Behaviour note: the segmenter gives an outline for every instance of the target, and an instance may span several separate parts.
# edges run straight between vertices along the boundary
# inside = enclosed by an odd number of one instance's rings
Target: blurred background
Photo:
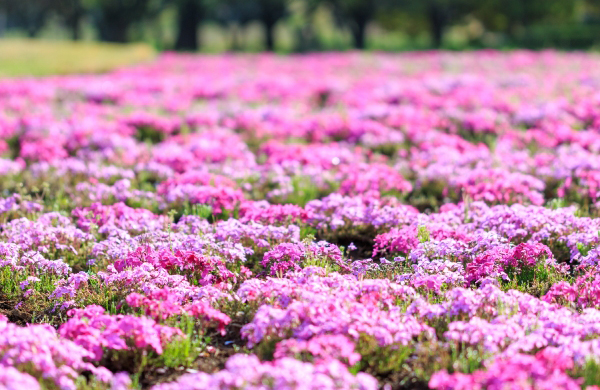
[[[89,50],[88,56],[94,57],[94,50],[100,50],[99,59],[120,48],[114,45],[95,45],[94,42],[123,43],[139,43],[118,54],[139,59],[164,50],[215,52],[236,51],[273,51],[281,53],[357,49],[397,51],[435,49],[464,50],[485,48],[508,49],[512,48],[584,50],[600,48],[600,0],[0,0],[0,64],[0,72],[11,75],[22,63],[16,57],[33,58],[41,50],[66,55],[70,49]]]

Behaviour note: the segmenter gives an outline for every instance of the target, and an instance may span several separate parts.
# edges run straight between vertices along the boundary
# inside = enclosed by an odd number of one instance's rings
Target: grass
[[[155,55],[155,50],[145,44],[115,44],[83,42],[39,40],[17,38],[0,39],[0,77],[25,76],[41,76],[78,73],[94,73],[105,72],[116,68],[151,60]]]

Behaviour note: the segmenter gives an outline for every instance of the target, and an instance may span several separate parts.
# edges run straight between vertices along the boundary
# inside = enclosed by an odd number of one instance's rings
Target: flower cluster
[[[144,295],[137,293],[132,293],[125,298],[128,305],[134,308],[142,308],[145,314],[157,320],[162,320],[175,315],[188,315],[204,320],[206,324],[215,323],[221,333],[225,334],[225,326],[230,323],[231,319],[226,315],[215,309],[207,301],[197,301],[187,304],[183,304],[184,298],[177,291],[167,288],[163,288]]]
[[[572,367],[572,362],[565,356],[550,350],[545,350],[534,356],[517,354],[508,358],[498,359],[492,362],[486,370],[477,371],[472,374],[450,374],[443,372],[435,373],[428,384],[432,389],[443,390],[462,390],[483,388],[490,389],[507,388],[524,390],[533,388],[542,390],[547,389],[577,390],[581,388],[579,381],[570,378],[565,371]],[[586,388],[592,390],[592,386]]]
[[[334,390],[377,390],[377,381],[368,374],[360,373],[354,377],[343,365],[335,360],[322,364],[315,365],[298,361],[290,358],[284,358],[269,362],[261,363],[257,356],[235,355],[228,360],[225,370],[211,375],[203,373],[184,375],[175,382],[158,385],[151,389],[156,390],[196,390],[221,389],[228,390],[241,389],[248,390],[292,388]]]
[[[125,315],[115,315],[105,314],[104,308],[97,306],[91,305],[83,309],[72,309],[68,313],[71,318],[60,327],[58,332],[62,337],[70,340],[90,352],[93,360],[100,362],[106,351],[117,350],[152,350],[158,354],[162,354],[164,345],[175,337],[184,337],[179,329],[160,325],[148,318]]]
[[[484,52],[466,53],[335,53],[289,57],[257,54],[213,56],[164,54],[149,63],[104,74],[0,80],[0,312],[0,368],[0,388],[81,390],[170,389],[396,389],[400,388],[463,389],[599,389],[600,349],[600,58],[584,53]]]
[[[317,262],[324,265],[328,264],[337,266],[344,270],[348,271],[349,267],[344,262],[341,251],[337,246],[322,241],[320,242],[307,244],[303,242],[301,243],[283,243],[278,245],[264,255],[261,265],[269,271],[270,275],[282,275],[289,271],[299,271],[302,264],[306,264],[310,262]]]
[[[85,371],[91,372],[104,382],[112,380],[112,374],[107,369],[94,367],[88,360],[93,357],[91,352],[72,341],[60,338],[58,333],[50,326],[43,324],[21,327],[8,322],[6,317],[2,316],[0,320],[0,373],[0,382],[6,385],[8,389],[16,388],[16,384],[34,386],[31,388],[39,388],[38,380],[44,379],[58,388],[66,390],[76,390],[75,379]]]

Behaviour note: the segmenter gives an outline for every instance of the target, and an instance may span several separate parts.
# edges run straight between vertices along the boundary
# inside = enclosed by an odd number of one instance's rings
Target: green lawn
[[[0,39],[0,76],[24,76],[28,75],[39,76],[56,74],[105,72],[114,68],[151,60],[155,56],[155,52],[150,46],[143,44],[129,44],[125,45],[87,42],[54,41],[23,39]]]

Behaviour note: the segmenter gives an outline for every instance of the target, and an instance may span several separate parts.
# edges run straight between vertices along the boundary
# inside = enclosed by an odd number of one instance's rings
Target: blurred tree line
[[[347,34],[350,46],[358,49],[375,48],[374,37],[401,37],[405,48],[451,48],[508,47],[584,49],[600,44],[600,0],[0,0],[0,35],[17,31],[30,37],[39,37],[50,19],[61,25],[73,40],[83,39],[83,29],[92,30],[94,39],[110,42],[126,42],[134,40],[150,40],[161,49],[195,51],[203,48],[202,26],[208,23],[218,26],[231,36],[227,50],[243,50],[242,41],[250,24],[260,25],[262,49],[277,50],[279,37],[278,26],[284,26],[293,36],[292,51],[301,51],[326,49],[318,30],[320,15],[327,14],[332,27]],[[168,23],[171,38],[164,38],[164,19],[172,20]]]

